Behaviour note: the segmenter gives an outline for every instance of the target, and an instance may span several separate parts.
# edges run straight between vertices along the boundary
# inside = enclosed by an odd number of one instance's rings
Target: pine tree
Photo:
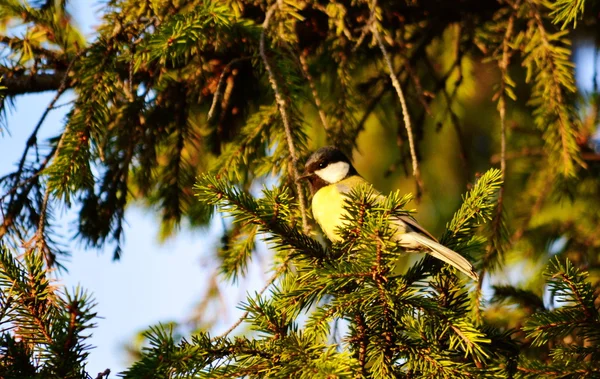
[[[64,252],[58,243],[53,210],[64,205],[79,209],[78,239],[92,248],[116,242],[115,259],[120,257],[126,206],[135,199],[160,212],[165,239],[185,222],[195,228],[215,218],[228,218],[221,248],[215,253],[223,280],[243,281],[259,240],[266,241],[273,253],[272,275],[262,291],[248,297],[243,318],[222,336],[203,331],[182,337],[175,326],[151,326],[145,334],[148,343],[124,377],[374,377],[599,377],[599,283],[600,167],[594,134],[599,123],[597,83],[591,95],[577,93],[570,47],[581,36],[597,36],[599,5],[590,1],[503,0],[315,2],[232,0],[214,1],[110,0],[95,39],[88,44],[72,21],[67,1],[0,1],[1,109],[7,113],[15,96],[52,90],[56,94],[33,129],[14,171],[0,178],[1,197],[0,312],[0,377],[85,377],[86,340],[95,319],[91,297],[83,290],[68,291],[52,286],[49,272],[62,265]],[[381,190],[399,188],[377,203],[372,188],[359,188],[348,197],[349,220],[340,244],[326,244],[311,218],[308,191],[295,181],[308,153],[327,142],[354,156],[358,170]],[[412,262],[390,239],[389,217],[408,214],[411,199],[418,204],[420,219],[432,224],[442,243],[475,261],[481,280],[475,285],[429,257]],[[59,135],[44,143],[37,138],[47,116],[69,90],[76,96]],[[502,280],[505,275],[522,272],[525,280]],[[242,322],[251,329],[247,334],[233,334]],[[486,296],[485,283],[492,283],[493,297]]]

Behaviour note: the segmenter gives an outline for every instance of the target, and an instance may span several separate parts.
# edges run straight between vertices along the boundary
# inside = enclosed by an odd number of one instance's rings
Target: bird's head
[[[336,148],[331,146],[327,146],[319,149],[312,154],[305,163],[305,172],[298,179],[307,179],[310,183],[314,193],[320,188],[327,185],[336,183],[350,176],[358,174],[349,159],[343,152]]]

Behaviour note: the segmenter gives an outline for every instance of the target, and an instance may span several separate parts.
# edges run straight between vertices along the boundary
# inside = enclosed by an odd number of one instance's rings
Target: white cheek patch
[[[320,178],[329,183],[336,183],[345,178],[349,171],[350,165],[346,162],[342,161],[330,164],[324,168],[313,172],[320,177]]]

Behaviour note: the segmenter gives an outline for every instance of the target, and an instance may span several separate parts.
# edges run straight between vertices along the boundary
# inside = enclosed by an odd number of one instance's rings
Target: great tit
[[[344,206],[344,197],[354,188],[362,184],[370,184],[361,177],[345,154],[335,147],[329,146],[319,149],[310,156],[305,165],[305,172],[298,178],[308,180],[313,194],[312,203],[312,212],[315,219],[327,237],[334,242],[338,242],[342,240],[336,230],[343,225]],[[396,229],[393,239],[401,246],[412,250],[423,251],[455,267],[477,282],[478,276],[470,262],[456,252],[438,243],[436,239],[413,219],[409,217],[401,216],[393,220],[393,225]],[[382,195],[378,194],[382,199]]]

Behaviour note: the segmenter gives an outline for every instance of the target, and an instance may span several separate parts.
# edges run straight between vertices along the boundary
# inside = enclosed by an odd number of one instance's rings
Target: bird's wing
[[[400,216],[399,219],[403,222],[407,224],[413,229],[418,232],[425,235],[432,240],[436,242],[438,242],[438,240],[429,232],[420,225],[412,218],[408,216]]]
[[[354,175],[350,177],[343,180],[336,184],[339,191],[343,193],[347,193],[353,188],[360,185],[369,185],[370,183],[365,180],[365,179],[358,175]],[[409,216],[401,216],[397,219],[406,224],[413,230],[426,236],[436,242],[438,241],[433,235],[420,225],[414,219]],[[374,189],[374,192],[377,197],[378,201],[383,203],[385,201],[385,197],[381,193]]]

